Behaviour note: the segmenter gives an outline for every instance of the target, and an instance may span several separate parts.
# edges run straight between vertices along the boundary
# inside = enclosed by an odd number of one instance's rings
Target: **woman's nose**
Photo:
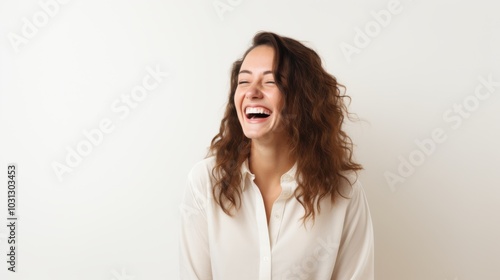
[[[251,99],[260,98],[262,97],[262,92],[258,84],[253,84],[247,89],[246,94],[245,93],[247,99]]]

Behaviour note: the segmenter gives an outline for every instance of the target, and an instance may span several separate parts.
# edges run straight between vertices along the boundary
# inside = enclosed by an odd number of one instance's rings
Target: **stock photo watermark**
[[[185,219],[186,221],[190,220],[192,216],[196,216],[200,214],[208,205],[208,200],[211,199],[211,194],[207,194],[210,196],[208,197],[204,196],[197,188],[192,188],[194,201],[193,206],[185,204],[186,203],[181,203],[179,207],[181,214]]]
[[[87,156],[98,146],[104,141],[105,136],[115,130],[116,125],[112,118],[106,117],[101,119],[96,127],[89,130],[86,129],[82,130],[83,138],[73,146],[65,146],[67,152],[65,158],[64,162],[53,161],[51,165],[59,181],[62,182],[64,174],[73,172],[74,168],[78,167],[86,156]],[[110,111],[117,115],[118,119],[122,121],[128,117],[132,111],[136,108],[156,89],[160,86],[160,85],[170,74],[161,70],[159,64],[154,67],[146,67],[147,74],[142,78],[142,83],[132,88],[130,93],[122,95],[111,102],[110,107]]]
[[[399,164],[395,171],[385,171],[384,176],[392,192],[396,192],[396,185],[403,183],[412,175],[416,172],[417,168],[423,165],[428,157],[432,156],[435,152],[440,144],[442,144],[449,138],[445,128],[441,127],[436,127],[431,132],[429,137],[422,139],[416,139],[414,141],[416,148],[409,153],[407,157],[400,155],[398,157]],[[478,78],[479,82],[472,93],[468,95],[459,103],[454,103],[451,108],[443,112],[442,117],[443,121],[453,130],[459,129],[462,125],[465,119],[470,118],[474,112],[478,110],[481,103],[490,98],[493,94],[498,92],[498,88],[500,88],[500,82],[494,81],[491,72],[487,78],[480,76]]]
[[[119,274],[116,270],[112,270],[111,273],[114,276],[109,280],[134,280],[135,278],[135,276],[129,275],[127,275],[126,269],[122,268],[120,273]]]
[[[333,236],[329,236],[325,239],[317,238],[318,245],[312,249],[312,251],[307,257],[303,259],[301,263],[295,265],[283,275],[282,279],[291,280],[310,279],[310,274],[314,272],[317,268],[319,263],[329,260],[331,261],[334,255],[336,255],[339,244],[335,242]]]
[[[339,46],[348,63],[352,62],[352,56],[356,54],[360,54],[362,50],[369,46],[373,39],[380,35],[383,29],[387,27],[392,21],[393,17],[399,14],[403,11],[403,7],[400,1],[396,0],[390,0],[387,4],[386,9],[379,10],[378,12],[372,11],[370,13],[372,19],[364,23],[364,27],[360,29],[357,25],[354,29],[355,33],[352,43],[341,42]]]
[[[6,225],[7,231],[6,242],[8,243],[7,248],[7,261],[8,267],[7,269],[11,272],[16,272],[17,261],[18,257],[17,250],[18,243],[17,242],[18,225],[17,206],[17,195],[18,191],[17,176],[18,171],[17,164],[13,163],[7,165],[7,218]]]
[[[231,12],[244,1],[242,0],[214,0],[212,4],[215,11],[220,20],[223,21],[224,19],[224,14]]]
[[[41,0],[37,3],[39,3],[40,9],[33,13],[32,17],[21,17],[22,24],[21,28],[19,32],[9,32],[7,35],[12,47],[16,53],[19,53],[20,47],[25,45],[38,34],[39,30],[45,27],[49,23],[50,19],[55,17],[60,12],[62,5],[67,4],[71,0]]]

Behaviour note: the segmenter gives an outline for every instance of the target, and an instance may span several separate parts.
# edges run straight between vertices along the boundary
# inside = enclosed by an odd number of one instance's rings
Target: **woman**
[[[261,32],[254,37],[253,44],[241,59],[233,64],[229,98],[219,133],[213,138],[208,156],[192,168],[181,207],[180,273],[182,279],[226,279],[230,280],[255,279],[374,279],[373,232],[369,209],[364,193],[356,175],[361,166],[352,160],[352,142],[342,129],[343,118],[348,114],[345,99],[335,78],[322,68],[320,56],[296,40],[267,32]]]

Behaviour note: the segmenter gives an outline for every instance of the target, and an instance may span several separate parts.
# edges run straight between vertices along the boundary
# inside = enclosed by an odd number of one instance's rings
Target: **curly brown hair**
[[[273,48],[275,52],[273,70],[276,84],[284,96],[284,105],[281,114],[284,129],[288,137],[290,153],[297,161],[296,178],[298,185],[294,195],[305,210],[303,220],[314,219],[316,214],[320,212],[320,200],[329,196],[333,204],[337,192],[343,196],[339,191],[343,179],[351,184],[346,175],[346,171],[359,171],[363,167],[353,160],[353,142],[342,128],[345,117],[350,117],[345,101],[346,97],[350,102],[350,97],[342,93],[340,89],[345,87],[337,82],[336,78],[325,71],[322,65],[321,59],[317,53],[296,40],[269,32],[260,32],[254,36],[252,46],[247,50],[242,58],[234,62],[232,68],[228,101],[218,134],[213,138],[207,156],[216,156],[216,163],[211,175],[216,179],[213,189],[213,198],[226,214],[230,215],[233,208],[239,209],[241,198],[241,166],[250,154],[251,139],[246,138],[239,122],[234,101],[240,68],[247,54],[257,46],[265,45]]]

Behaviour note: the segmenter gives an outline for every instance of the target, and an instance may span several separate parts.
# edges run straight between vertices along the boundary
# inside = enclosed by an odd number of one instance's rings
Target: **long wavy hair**
[[[296,40],[268,32],[260,32],[254,36],[252,46],[247,50],[242,58],[234,62],[232,68],[228,101],[218,134],[212,140],[207,156],[215,156],[217,160],[211,174],[215,179],[213,190],[213,198],[226,214],[232,215],[232,210],[240,208],[241,196],[241,166],[250,154],[251,140],[245,136],[238,119],[234,98],[238,80],[238,74],[243,61],[248,53],[257,46],[265,45],[273,48],[275,52],[273,67],[275,82],[284,97],[284,106],[281,112],[282,125],[288,137],[290,153],[297,161],[296,179],[298,186],[293,195],[305,209],[303,220],[314,219],[316,214],[320,212],[320,200],[328,196],[333,203],[338,192],[343,197],[339,190],[344,181],[350,182],[345,172],[362,170],[362,166],[353,160],[353,142],[342,128],[345,117],[350,118],[345,100],[351,98],[340,90],[346,88],[337,82],[336,78],[325,71],[320,58],[316,52]]]

